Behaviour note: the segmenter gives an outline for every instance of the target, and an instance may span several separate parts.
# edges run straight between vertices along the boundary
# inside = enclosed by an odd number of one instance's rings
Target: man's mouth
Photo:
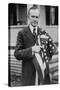
[[[34,21],[34,24],[38,24],[38,22]]]

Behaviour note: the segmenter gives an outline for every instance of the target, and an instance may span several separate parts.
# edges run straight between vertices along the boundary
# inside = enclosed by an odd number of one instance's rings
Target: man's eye
[[[33,18],[38,18],[38,16],[30,16]]]
[[[35,17],[38,18],[38,16]]]
[[[36,16],[31,16],[33,18]]]

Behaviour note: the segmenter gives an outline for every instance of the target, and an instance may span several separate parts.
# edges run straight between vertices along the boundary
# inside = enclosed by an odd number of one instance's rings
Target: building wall
[[[50,26],[52,25],[48,26],[47,27],[45,20],[46,22],[45,17],[45,8],[46,7],[42,6],[40,8],[40,27],[44,30],[50,34],[54,41],[54,42],[58,42],[58,26],[57,25],[53,26],[55,25]]]
[[[55,26],[46,26],[45,17],[45,7],[44,6],[40,6],[40,17],[39,26],[44,30],[49,33],[50,36],[51,34],[52,39],[53,37],[54,42],[58,42],[58,26],[57,25]],[[11,44],[10,42],[11,47],[12,46],[15,46],[16,44],[17,33],[20,31],[23,26],[22,27],[20,26],[10,26],[12,27],[8,30],[10,30],[10,36],[11,34],[10,39]]]

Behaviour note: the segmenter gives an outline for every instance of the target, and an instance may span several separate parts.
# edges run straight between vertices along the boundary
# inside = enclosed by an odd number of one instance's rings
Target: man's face
[[[32,9],[31,11],[30,9],[29,21],[30,19],[30,24],[34,27],[38,26],[39,17],[39,13],[38,9]]]

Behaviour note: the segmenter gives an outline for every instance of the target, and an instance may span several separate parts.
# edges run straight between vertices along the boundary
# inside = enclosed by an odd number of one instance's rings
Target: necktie
[[[34,27],[33,32],[33,34],[35,42],[36,43],[37,38],[36,29]]]
[[[36,38],[36,29],[34,27],[33,32],[33,34]]]

